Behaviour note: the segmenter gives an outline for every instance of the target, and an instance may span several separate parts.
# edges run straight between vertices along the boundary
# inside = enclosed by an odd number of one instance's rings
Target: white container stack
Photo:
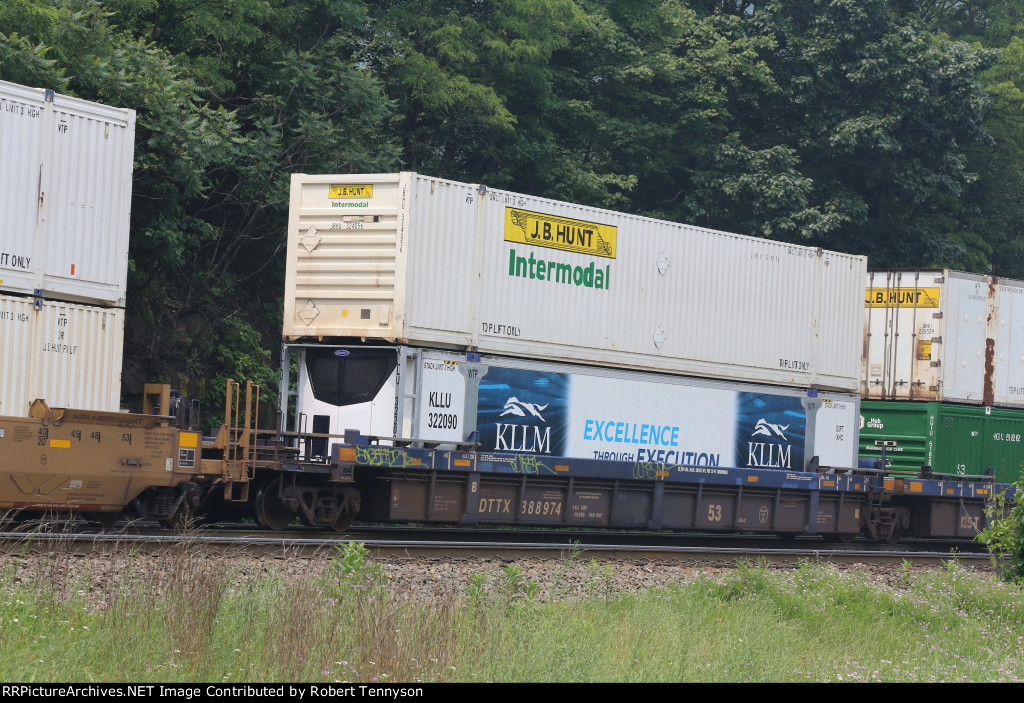
[[[0,247],[0,415],[26,416],[31,399],[43,398],[53,407],[68,406],[98,410],[119,409],[135,123],[135,112],[0,80]]]
[[[434,348],[467,350],[532,359],[580,363],[786,386],[856,392],[860,386],[861,312],[858,301],[866,268],[865,258],[663,221],[407,173],[318,176],[295,174],[292,178],[283,333],[285,340],[376,340]]]

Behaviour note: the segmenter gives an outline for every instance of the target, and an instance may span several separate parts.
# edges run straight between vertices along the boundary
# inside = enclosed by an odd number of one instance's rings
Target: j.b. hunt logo
[[[888,287],[890,288],[866,288],[865,307],[906,307],[939,308],[940,287],[906,288]]]
[[[551,428],[547,426],[506,423],[495,423],[496,436],[494,450],[516,451],[536,453],[551,453]],[[516,396],[512,396],[505,402],[504,410],[499,417],[504,417],[508,415],[527,418],[532,417],[538,418],[542,422],[546,422],[542,414],[549,404],[542,405],[520,401]]]
[[[616,258],[617,227],[544,214],[508,207],[505,212],[504,240],[510,242],[519,243],[602,257]]]
[[[774,442],[758,441],[748,441],[748,448],[747,465],[751,468],[769,468],[792,469],[792,445]],[[788,443],[785,433],[790,426],[767,422],[763,417],[756,422],[751,438],[761,436],[773,439],[777,438]]]
[[[616,258],[617,227],[560,217],[507,207],[505,211],[504,241],[599,257]],[[517,248],[510,248],[508,274],[510,276],[604,290],[610,288],[610,265],[599,266],[594,262],[585,265],[577,265],[551,260],[542,254],[539,258],[532,250],[527,255],[517,254]]]

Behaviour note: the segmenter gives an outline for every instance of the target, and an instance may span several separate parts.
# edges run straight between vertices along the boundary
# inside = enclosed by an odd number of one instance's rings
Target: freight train
[[[665,222],[408,173],[293,177],[289,220],[279,417],[275,430],[259,429],[259,387],[228,382],[223,416],[215,432],[202,432],[195,403],[152,385],[140,413],[52,407],[40,398],[21,416],[0,416],[0,509],[19,515],[68,510],[108,526],[124,513],[175,527],[193,515],[215,520],[246,515],[272,531],[299,522],[342,532],[355,520],[742,532],[898,541],[904,537],[973,537],[986,523],[985,507],[1008,479],[971,460],[945,474],[932,465],[890,467],[899,441],[881,436],[871,443],[891,455],[861,458],[864,387],[932,389],[943,402],[943,380],[904,379],[897,360],[904,307],[935,292],[889,279],[880,299],[860,257]],[[931,309],[924,324],[914,308],[913,349],[918,358],[941,352],[943,329]],[[887,361],[876,375],[869,340],[882,340]],[[981,393],[964,401],[984,403],[996,363],[987,363]]]
[[[904,536],[970,538],[986,525],[985,506],[999,487],[990,476],[948,475],[889,476],[882,467],[826,467],[813,458],[807,469],[743,468],[697,456],[697,461],[584,458],[510,451],[481,452],[475,435],[470,442],[430,447],[411,440],[382,440],[352,431],[343,436],[256,430],[259,387],[228,382],[225,418],[215,434],[206,436],[194,425],[195,405],[180,400],[173,415],[159,414],[173,405],[167,385],[148,389],[161,397],[136,414],[49,408],[43,401],[34,401],[29,418],[0,417],[0,505],[12,519],[44,512],[74,512],[109,528],[121,515],[156,520],[168,527],[182,526],[193,515],[213,520],[249,515],[263,527],[278,531],[295,522],[343,531],[355,520],[481,525],[486,524],[770,533],[785,537],[811,533],[845,541],[858,536],[894,543]],[[655,435],[668,446],[675,442],[676,428],[624,427],[616,422],[612,428],[595,429],[627,442]],[[803,401],[810,410],[826,401],[811,396]],[[762,424],[767,434],[780,429]]]

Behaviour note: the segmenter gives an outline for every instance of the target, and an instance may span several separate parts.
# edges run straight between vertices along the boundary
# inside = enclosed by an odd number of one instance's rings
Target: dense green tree
[[[990,142],[981,120],[986,99],[976,77],[994,61],[994,53],[930,33],[914,17],[901,17],[882,0],[826,0],[802,4],[765,2],[741,19],[747,35],[773,38],[773,48],[763,54],[780,89],[763,97],[757,111],[745,114],[740,134],[745,147],[778,156],[767,180],[741,172],[706,170],[692,198],[706,209],[708,220],[729,229],[822,244],[831,248],[871,255],[873,266],[923,266],[947,264],[964,256],[959,202],[965,187],[976,177],[966,168],[966,148],[985,148]],[[779,201],[773,194],[771,172],[791,173],[790,182],[806,178],[806,190],[780,188],[783,208],[772,211]],[[746,159],[745,150],[739,150],[735,158]]]
[[[738,21],[729,17],[702,18],[679,0],[638,0],[627,4],[611,0],[586,0],[580,3],[587,13],[587,23],[575,31],[568,46],[555,54],[555,91],[560,98],[551,111],[552,128],[557,136],[557,158],[543,183],[546,190],[559,197],[675,219],[680,215],[697,167],[720,149],[733,133],[735,113],[755,109],[760,96],[774,89],[774,82],[756,50],[769,46],[764,39],[728,36],[728,29]]]
[[[968,166],[979,176],[966,190],[961,200],[963,229],[964,255],[954,264],[958,268],[1024,279],[1024,40],[1015,38],[1000,50],[1000,58],[997,64],[979,76],[990,98],[985,113],[985,125],[993,140],[992,145],[968,151]]]
[[[5,80],[30,85],[57,85],[62,76],[62,68],[46,57],[49,47],[41,43],[41,38],[52,36],[58,14],[56,8],[33,0],[10,0],[0,6],[0,76]]]
[[[984,112],[984,126],[993,139],[991,143],[967,150],[968,168],[978,176],[966,189],[960,200],[963,254],[952,266],[975,271],[1024,279],[1024,131],[1024,3],[1019,0],[976,0],[970,3],[936,2],[918,6],[905,2],[905,12],[920,14],[931,30],[999,50],[999,58],[995,65],[979,74],[978,80],[990,98]]]
[[[373,33],[362,58],[384,82],[389,96],[397,102],[397,115],[392,127],[401,138],[403,167],[431,175],[537,192],[536,179],[555,159],[550,111],[553,100],[550,61],[553,52],[567,44],[568,34],[584,19],[572,0],[511,0],[499,3],[474,0],[384,0],[368,4]]]

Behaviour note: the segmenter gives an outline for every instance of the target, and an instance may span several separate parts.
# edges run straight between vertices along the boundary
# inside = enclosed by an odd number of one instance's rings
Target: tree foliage
[[[562,97],[551,116],[559,148],[541,184],[556,196],[674,219],[694,220],[695,213],[686,204],[701,170],[714,161],[727,142],[735,142],[736,116],[756,107],[762,96],[775,90],[775,82],[757,52],[771,43],[758,37],[729,36],[739,23],[729,17],[702,17],[678,0],[640,0],[626,4],[610,0],[589,0],[583,4],[589,20],[556,57],[556,93]]]
[[[982,120],[986,97],[976,77],[992,63],[995,54],[928,32],[915,18],[898,14],[884,0],[824,0],[795,6],[790,3],[766,2],[742,20],[745,33],[773,39],[773,47],[763,55],[780,89],[762,99],[757,111],[746,114],[740,134],[749,148],[773,153],[775,158],[752,162],[736,176],[729,171],[708,173],[696,198],[711,205],[707,211],[731,228],[796,241],[802,239],[836,249],[869,254],[875,266],[933,266],[951,262],[962,253],[958,201],[975,176],[967,168],[964,149],[989,144]]]
[[[404,167],[443,177],[507,186],[533,178],[549,157],[553,145],[549,117],[550,106],[555,99],[550,64],[553,53],[567,44],[570,34],[584,19],[572,0],[510,0],[500,3],[471,0],[385,0],[368,4],[373,32],[363,58],[384,82],[389,95],[397,102],[392,127],[401,140]]]
[[[1024,488],[1024,478],[1014,483],[1009,492],[1012,496],[1005,493],[995,495],[990,505],[985,511],[989,524],[976,536],[976,540],[986,545],[1003,579],[1018,583],[1024,582],[1024,501],[1016,498]]]

